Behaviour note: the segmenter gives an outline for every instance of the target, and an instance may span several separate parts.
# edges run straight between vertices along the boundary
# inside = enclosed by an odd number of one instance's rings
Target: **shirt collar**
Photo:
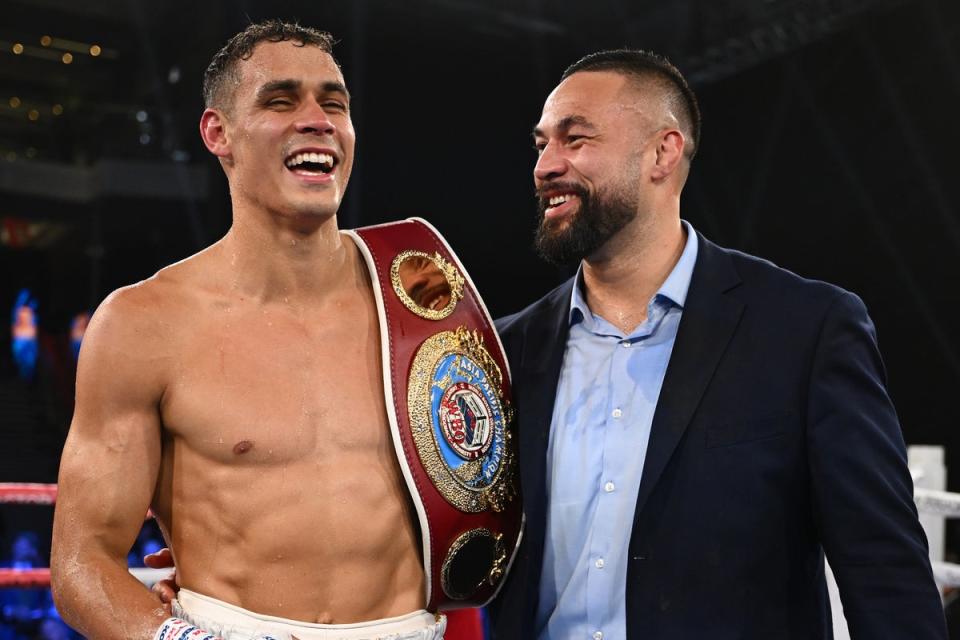
[[[653,299],[663,298],[682,309],[686,300],[698,252],[698,242],[697,235],[691,224],[684,220],[680,220],[687,233],[685,245],[682,253],[678,261],[664,282],[660,286]],[[569,325],[575,324],[592,316],[582,291],[583,282],[582,263],[578,268],[572,294],[569,315]]]

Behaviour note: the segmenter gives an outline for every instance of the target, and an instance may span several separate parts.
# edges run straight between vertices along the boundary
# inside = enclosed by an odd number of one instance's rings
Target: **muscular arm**
[[[158,598],[140,584],[127,570],[126,558],[140,528],[152,496],[159,470],[161,443],[158,407],[163,389],[162,382],[163,359],[157,348],[156,321],[148,317],[149,307],[142,292],[126,290],[113,295],[99,308],[86,334],[78,369],[76,409],[61,461],[58,498],[54,521],[51,574],[54,599],[64,619],[87,637],[128,639],[151,638],[166,615]]]
[[[815,515],[829,562],[835,573],[852,639],[940,640],[946,638],[942,607],[931,574],[924,534],[917,518],[904,444],[897,417],[886,391],[883,368],[875,341],[873,326],[861,301],[851,294],[842,294],[833,304],[824,322],[812,373],[808,405],[810,466],[815,499]]]

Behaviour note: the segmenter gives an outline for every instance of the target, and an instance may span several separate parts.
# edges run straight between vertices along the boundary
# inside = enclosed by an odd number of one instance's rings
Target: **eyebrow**
[[[594,131],[595,127],[586,117],[579,115],[571,115],[563,118],[559,121],[556,128],[560,131],[565,131],[575,126],[581,126]],[[532,137],[545,137],[543,130],[536,126],[532,129]]]
[[[291,79],[282,79],[270,81],[259,87],[256,93],[258,99],[262,99],[266,95],[279,92],[291,92],[299,90],[302,86],[302,81]],[[349,92],[343,83],[336,81],[326,81],[320,85],[322,93],[341,93],[349,102],[350,98]]]

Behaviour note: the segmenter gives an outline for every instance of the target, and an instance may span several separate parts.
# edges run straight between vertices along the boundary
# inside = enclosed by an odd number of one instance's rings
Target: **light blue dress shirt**
[[[688,238],[676,266],[647,305],[647,319],[627,335],[589,309],[581,291],[582,273],[578,272],[569,313],[570,331],[559,379],[547,453],[548,514],[537,623],[539,640],[622,640],[626,638],[625,592],[629,545],[637,497],[655,409],[675,339],[698,251],[697,237],[690,224],[683,222]]]

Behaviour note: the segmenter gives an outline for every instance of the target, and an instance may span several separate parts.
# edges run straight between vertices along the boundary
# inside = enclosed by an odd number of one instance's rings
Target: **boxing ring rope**
[[[0,504],[25,504],[52,505],[56,502],[57,490],[57,484],[25,483],[0,483]]]
[[[46,588],[50,586],[50,568],[18,569],[0,568],[0,588]],[[171,573],[171,569],[130,568],[129,572],[142,583],[149,588],[154,584],[169,577]]]
[[[919,513],[923,515],[932,515],[944,518],[960,518],[960,493],[950,492],[930,489],[914,488],[914,499]],[[940,560],[932,559],[931,563],[935,580],[941,587],[960,587],[960,564],[945,562]]]
[[[28,483],[0,483],[0,504],[55,505],[58,489],[56,484]],[[50,586],[50,568],[14,569],[0,567],[0,588],[46,588]],[[130,573],[148,587],[159,581],[167,578],[171,574],[171,569],[129,568]],[[148,510],[145,520],[153,516]]]
[[[960,494],[917,486],[914,491],[914,499],[926,529],[931,516],[939,518],[941,523],[943,518],[960,518]],[[0,483],[0,504],[21,504],[52,505],[56,502],[57,484],[23,483]],[[0,587],[41,588],[48,587],[50,582],[50,568],[31,569],[0,569]],[[945,562],[939,559],[931,545],[933,574],[940,587],[960,587],[960,564]],[[170,569],[131,568],[130,573],[148,587],[170,575]],[[923,484],[935,475],[922,467],[911,465],[911,474],[916,484]],[[927,530],[927,537],[933,542],[931,530]],[[153,517],[148,511],[146,518]]]
[[[960,518],[960,493],[954,493],[929,489],[916,488],[914,492],[914,499],[916,503],[918,511],[923,513],[942,516],[949,518]]]

